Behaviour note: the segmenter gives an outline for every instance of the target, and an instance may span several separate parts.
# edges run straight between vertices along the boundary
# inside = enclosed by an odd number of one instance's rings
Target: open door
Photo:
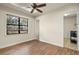
[[[77,15],[75,14],[67,14],[69,15],[65,15],[64,18],[64,47],[67,48],[74,50],[78,50],[78,45],[77,47],[78,39],[77,34],[78,36],[77,32],[78,34],[77,29],[77,18],[76,20]]]

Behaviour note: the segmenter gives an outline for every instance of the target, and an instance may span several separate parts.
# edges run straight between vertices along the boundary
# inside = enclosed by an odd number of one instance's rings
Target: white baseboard
[[[42,42],[43,42],[54,45],[61,47],[65,47],[52,42],[44,40],[39,40]]]
[[[30,39],[23,41],[17,42],[10,44],[2,46],[0,46],[0,49],[3,48],[9,47],[15,45],[25,42],[31,41],[32,40],[36,40],[35,37],[34,39]],[[44,40],[40,40],[40,41],[48,43],[54,45],[62,47],[64,47],[53,43],[49,41]]]
[[[19,44],[25,42],[31,41],[32,40],[36,40],[34,39],[28,39],[28,40],[16,42],[14,43],[2,46],[0,46],[0,49],[8,47]]]

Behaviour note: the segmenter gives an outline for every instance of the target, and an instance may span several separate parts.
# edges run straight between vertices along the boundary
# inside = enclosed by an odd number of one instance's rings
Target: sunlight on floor
[[[64,39],[64,46],[67,48],[75,50],[79,50],[77,48],[77,44],[75,43],[70,42],[70,39]]]

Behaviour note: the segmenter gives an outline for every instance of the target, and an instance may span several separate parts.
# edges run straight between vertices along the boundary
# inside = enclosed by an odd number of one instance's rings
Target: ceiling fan
[[[34,3],[31,5],[33,9],[32,8],[31,13],[35,12],[33,11],[36,10],[41,13],[43,13],[43,11],[37,8],[45,7],[47,5],[45,3],[38,5],[35,3]]]

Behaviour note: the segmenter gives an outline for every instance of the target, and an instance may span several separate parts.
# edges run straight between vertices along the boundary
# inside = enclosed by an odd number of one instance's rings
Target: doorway
[[[77,40],[78,42],[77,35],[77,23],[76,14],[67,14],[69,15],[64,15],[64,47],[67,48],[74,50],[78,50],[77,45]]]
[[[36,37],[39,41],[39,20],[35,20],[35,31]]]

